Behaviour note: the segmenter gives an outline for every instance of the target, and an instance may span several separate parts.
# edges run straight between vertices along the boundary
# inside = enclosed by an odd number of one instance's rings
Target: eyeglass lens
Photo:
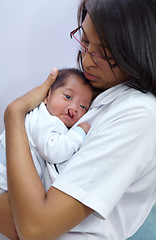
[[[99,56],[94,53],[88,51],[89,44],[87,40],[86,42],[84,38],[83,40],[83,34],[84,34],[81,28],[77,31],[77,32],[73,34],[72,38],[73,42],[77,49],[83,53],[88,52],[90,53],[93,61],[100,66],[106,69],[111,69],[110,65],[112,65],[107,61],[109,60],[106,60],[102,57]]]

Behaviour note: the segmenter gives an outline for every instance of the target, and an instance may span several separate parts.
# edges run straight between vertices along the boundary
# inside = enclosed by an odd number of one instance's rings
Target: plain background
[[[76,66],[76,50],[69,35],[72,30],[77,27],[77,10],[80,0],[4,0],[0,0],[0,132],[4,129],[3,116],[6,106],[15,99],[43,82],[50,72],[53,67],[62,68]]]

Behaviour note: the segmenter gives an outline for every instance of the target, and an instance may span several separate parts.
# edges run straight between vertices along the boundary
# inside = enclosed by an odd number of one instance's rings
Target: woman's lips
[[[97,80],[97,76],[95,76],[91,74],[90,74],[84,70],[84,74],[87,79],[91,81],[96,81]]]

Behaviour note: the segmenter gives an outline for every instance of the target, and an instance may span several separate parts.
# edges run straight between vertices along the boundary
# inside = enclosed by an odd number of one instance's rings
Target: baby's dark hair
[[[51,87],[52,92],[53,91],[62,86],[66,83],[67,78],[72,75],[75,75],[81,78],[84,84],[87,84],[91,86],[88,80],[84,75],[84,74],[81,70],[74,68],[62,68],[64,69],[59,69],[58,74],[58,75],[55,82],[54,83]]]

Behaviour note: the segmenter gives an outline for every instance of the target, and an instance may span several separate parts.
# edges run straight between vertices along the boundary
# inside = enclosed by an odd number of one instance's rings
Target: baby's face
[[[80,118],[86,113],[89,108],[93,93],[91,88],[88,84],[84,84],[82,80],[79,76],[74,75],[70,75],[63,86],[60,87],[51,92],[51,88],[48,95],[44,102],[45,102],[47,109],[51,115],[56,116],[69,128],[73,126],[78,120]]]

